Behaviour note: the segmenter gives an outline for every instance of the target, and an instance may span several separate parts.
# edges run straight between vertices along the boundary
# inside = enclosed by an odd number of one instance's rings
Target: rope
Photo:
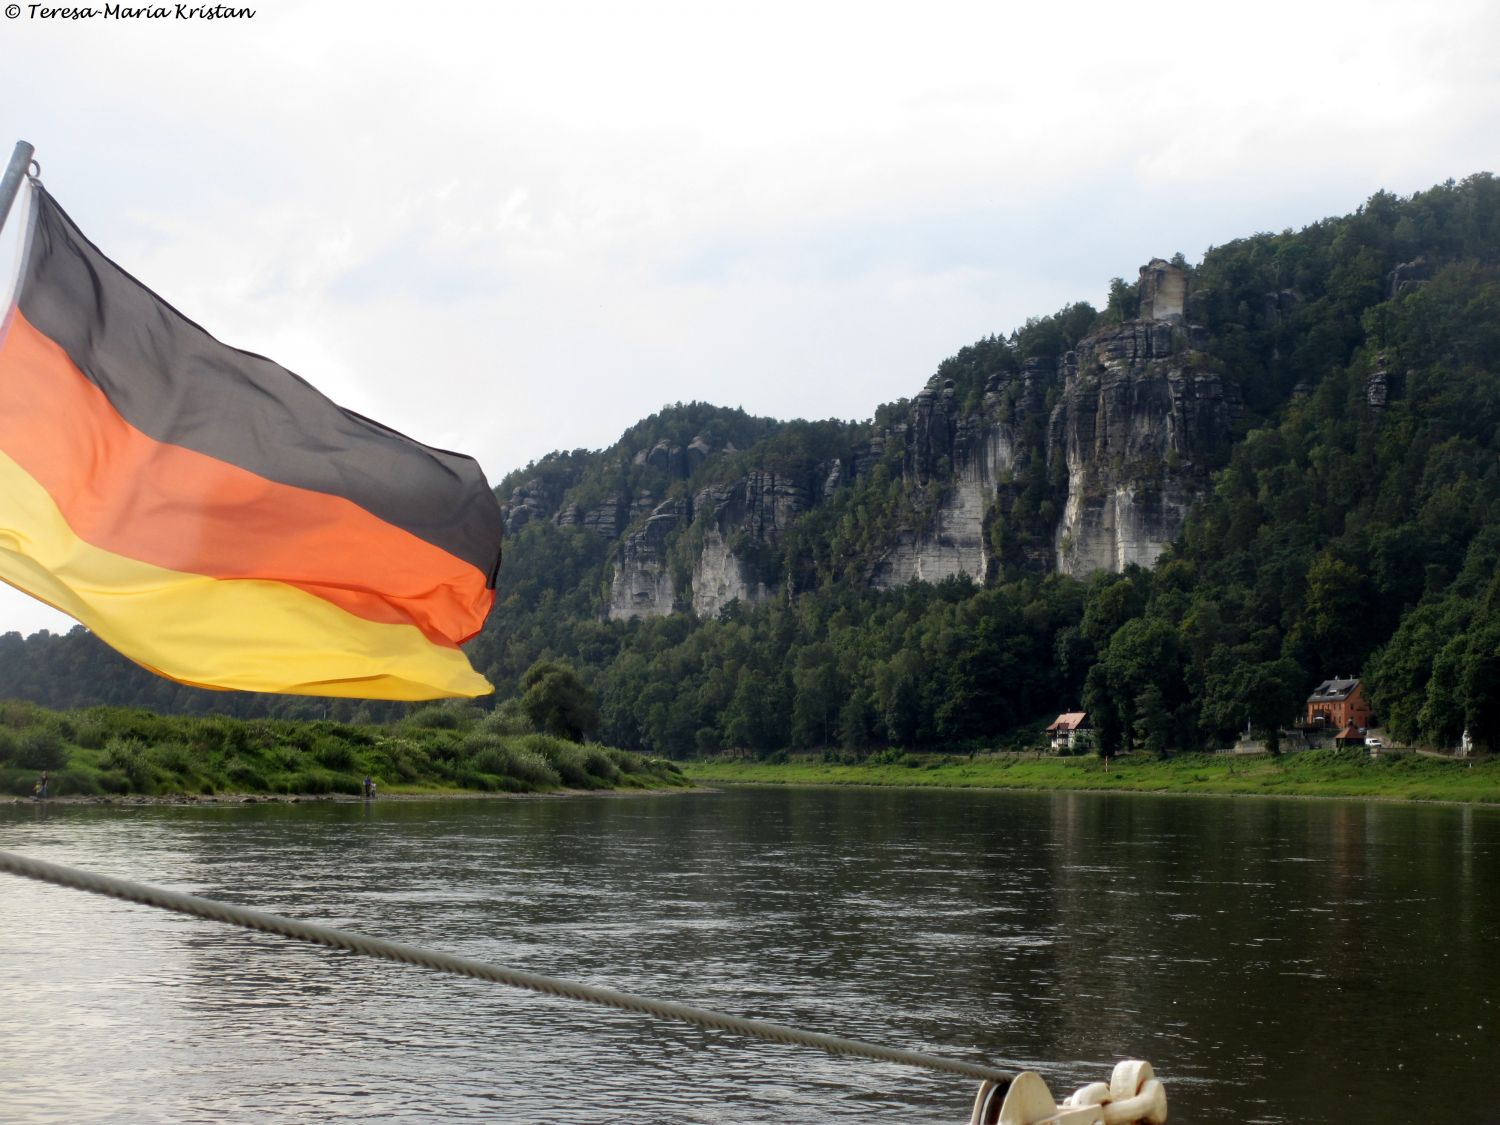
[[[500,966],[207,899],[0,851],[0,871],[61,886],[376,958],[413,965],[551,995],[785,1044],[816,1048],[837,1055],[855,1056],[948,1073],[1009,1086],[1012,1074],[972,1063],[739,1017],[681,1003],[662,1001]]]

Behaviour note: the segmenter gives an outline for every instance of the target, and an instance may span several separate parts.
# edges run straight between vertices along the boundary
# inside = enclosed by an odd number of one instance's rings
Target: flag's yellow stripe
[[[45,489],[77,536],[102,550],[171,570],[225,579],[265,579],[304,589],[355,615],[377,622],[415,624],[436,643],[459,643],[477,633],[494,599],[484,574],[468,563],[341,497],[280,484],[213,457],[149,437],[128,423],[58,344],[40,333],[17,308],[0,344],[0,448]]]
[[[185,684],[254,691],[409,700],[482,695],[492,690],[459,649],[433,644],[415,626],[367,621],[300,589],[267,580],[216,578],[166,569],[111,553],[84,542],[74,533],[47,492],[11,458],[0,451],[0,578],[79,620],[105,642],[151,670]]]

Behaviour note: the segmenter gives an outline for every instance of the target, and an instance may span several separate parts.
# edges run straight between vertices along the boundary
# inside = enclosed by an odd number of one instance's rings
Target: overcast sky
[[[1404,195],[1476,171],[1500,171],[1500,6],[1492,3],[1070,3],[578,3],[394,4],[381,0],[254,0],[250,19],[45,19],[29,4],[0,23],[0,147],[32,141],[48,188],[104,251],[226,342],[274,357],[343,403],[425,441],[476,455],[493,481],[556,448],[606,447],[631,423],[673,401],[704,400],[782,418],[868,418],[879,403],[915,393],[939,362],[966,344],[1078,299],[1102,305],[1110,279],[1180,250],[1195,262],[1209,245],[1348,212],[1381,187]],[[68,620],[8,590],[0,598],[0,629],[68,628]]]

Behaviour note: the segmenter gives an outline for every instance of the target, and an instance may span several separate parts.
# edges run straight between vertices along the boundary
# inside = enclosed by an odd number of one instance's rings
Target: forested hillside
[[[868,422],[778,422],[697,403],[668,408],[636,424],[611,449],[554,454],[500,482],[511,520],[497,608],[470,654],[507,697],[538,658],[570,661],[597,693],[603,742],[673,756],[730,748],[946,746],[1022,740],[1062,709],[1088,708],[1106,749],[1190,750],[1292,719],[1313,684],[1336,674],[1363,674],[1380,717],[1397,737],[1449,746],[1466,727],[1481,744],[1500,745],[1500,181],[1483,174],[1406,198],[1379,193],[1352,215],[1210,249],[1195,267],[1181,262],[1188,298],[1170,323],[1138,319],[1154,295],[1117,278],[1105,311],[1078,304],[959,350],[912,400],[879,406]],[[85,636],[20,638],[0,638],[4,691],[58,707],[107,702],[240,713],[345,714],[357,705],[190,692],[126,667]],[[1078,468],[1079,384],[1102,378],[1101,405],[1116,385],[1087,365],[1145,340],[1155,365],[1130,386],[1163,386],[1165,445]],[[1145,504],[1172,536],[1151,567],[1132,565],[1122,536],[1119,572],[1067,573],[1076,511],[1107,488]],[[973,469],[981,442],[1003,443],[1005,457]],[[926,566],[939,581],[905,581]]]

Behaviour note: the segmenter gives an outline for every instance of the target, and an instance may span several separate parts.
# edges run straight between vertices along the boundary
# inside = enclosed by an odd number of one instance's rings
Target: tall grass
[[[481,791],[543,792],[565,788],[596,789],[624,786],[660,788],[690,784],[673,765],[593,744],[582,745],[517,729],[517,714],[503,707],[488,715],[469,704],[428,704],[390,726],[262,720],[242,721],[220,716],[164,716],[137,709],[103,707],[68,713],[52,712],[28,703],[0,701],[0,793],[29,796],[43,769],[51,775],[51,795],[288,794],[360,794],[364,776],[373,777],[382,792]]]

